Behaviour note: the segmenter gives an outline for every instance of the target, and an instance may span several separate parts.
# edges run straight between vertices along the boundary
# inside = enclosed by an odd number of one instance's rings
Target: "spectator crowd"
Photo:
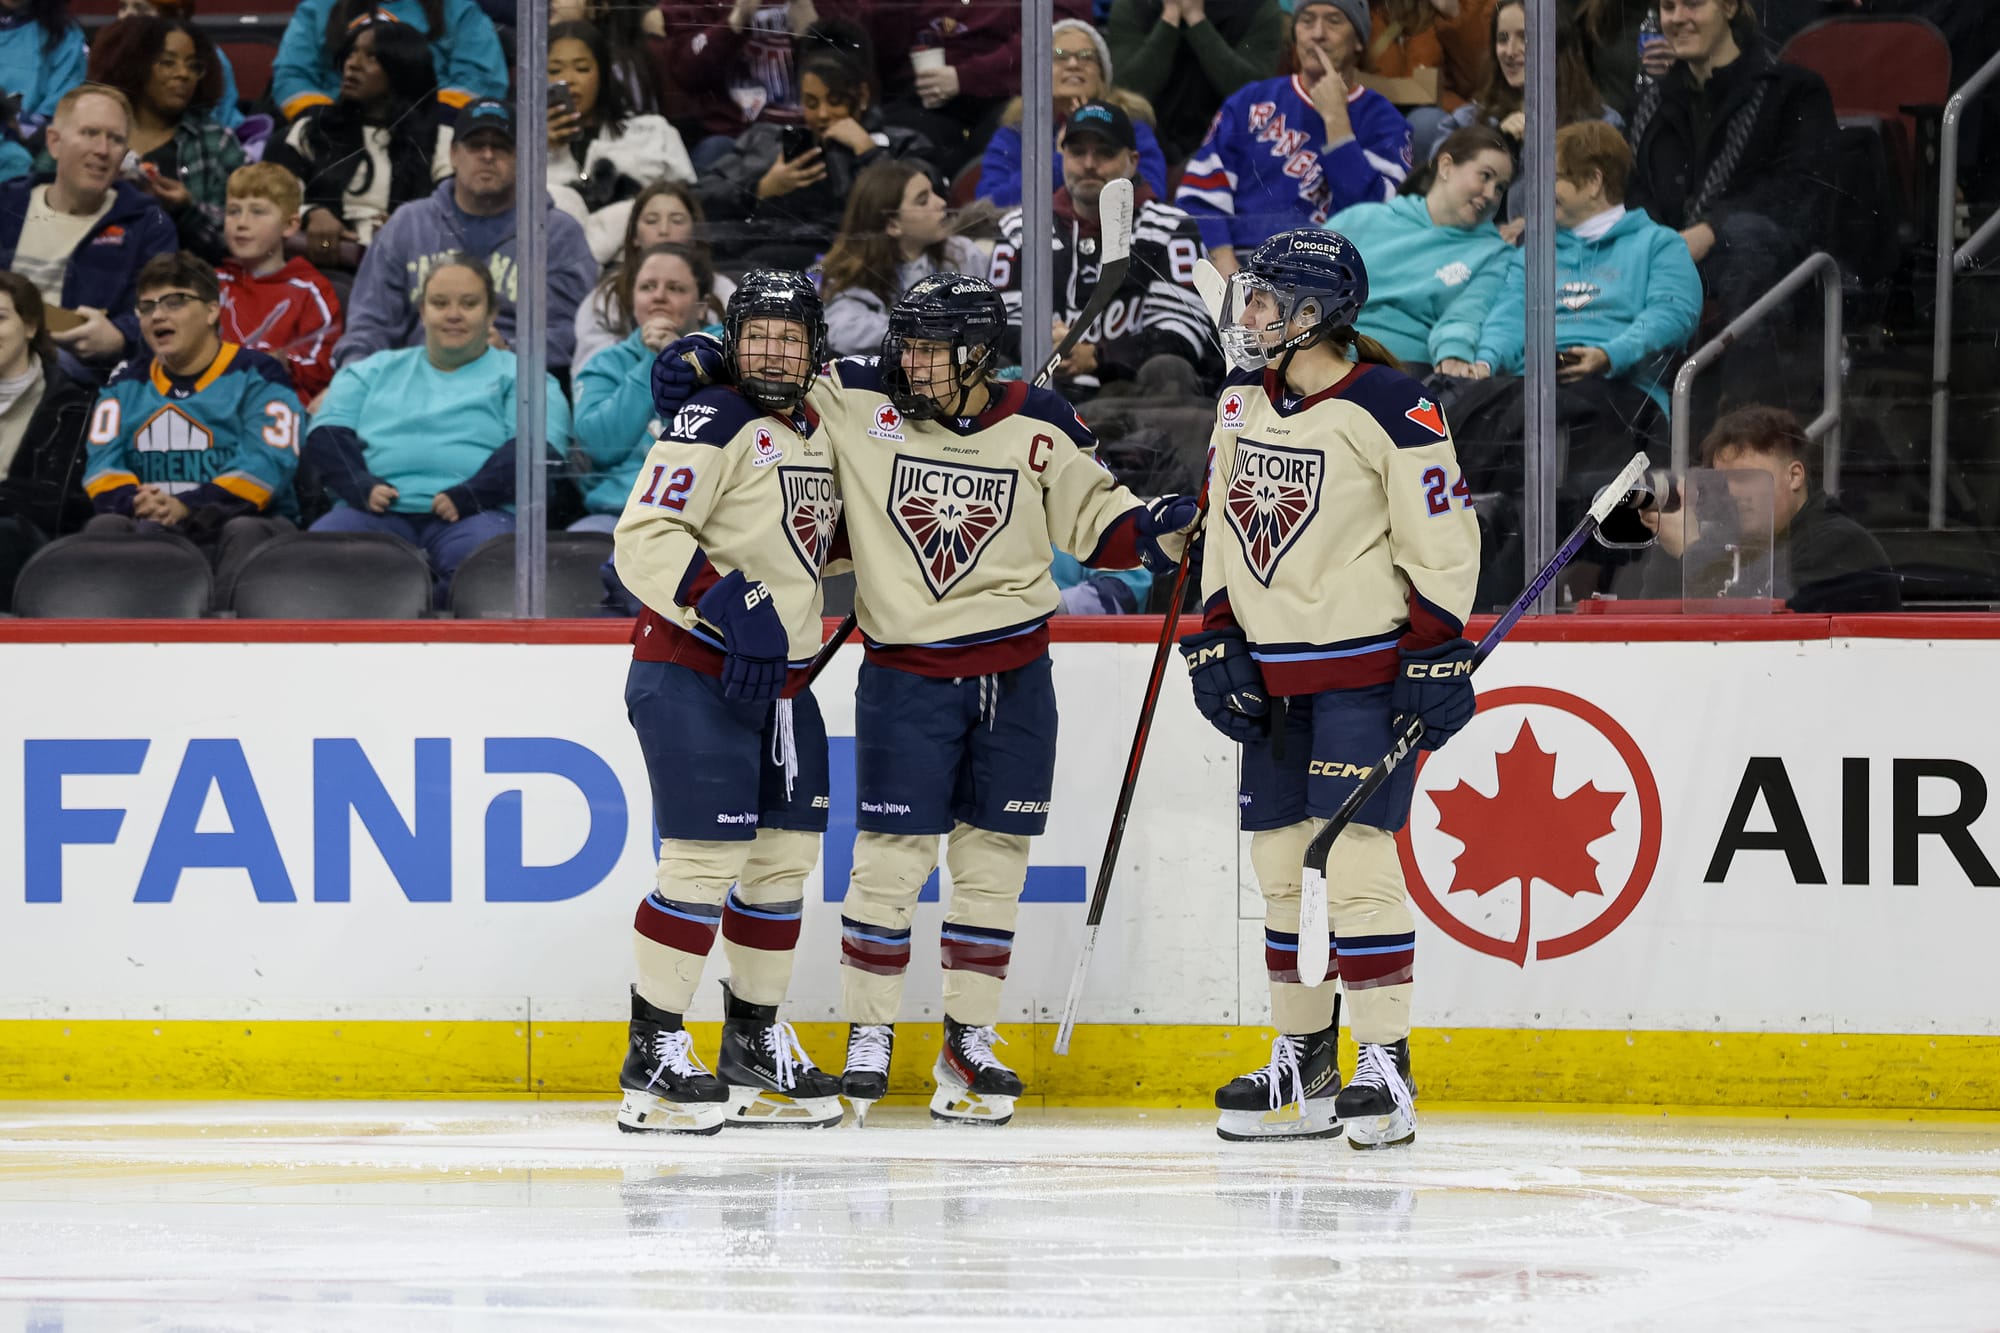
[[[442,607],[458,564],[514,524],[515,395],[521,374],[545,376],[554,524],[608,532],[656,430],[646,384],[652,356],[679,335],[717,325],[736,276],[752,266],[809,271],[822,288],[835,353],[872,353],[899,292],[940,270],[988,276],[1007,298],[1019,360],[1022,250],[1053,245],[1057,340],[1080,318],[1101,272],[1099,196],[1117,178],[1136,186],[1133,259],[1120,291],[1057,368],[1056,386],[1082,407],[1121,478],[1148,494],[1198,485],[1205,411],[1227,368],[1193,278],[1204,257],[1226,274],[1269,235],[1303,225],[1339,229],[1362,249],[1374,295],[1358,321],[1445,402],[1475,491],[1520,491],[1524,288],[1521,179],[1530,40],[1521,0],[1058,0],[1052,41],[1054,236],[1030,235],[1020,209],[1025,129],[1017,0],[551,0],[545,226],[547,344],[518,347],[517,177],[510,4],[495,0],[303,0],[286,24],[265,91],[245,99],[228,56],[187,0],[126,0],[87,38],[66,0],[0,0],[0,611],[32,553],[66,533],[175,533],[209,552],[221,610],[236,572],[262,543],[296,530],[392,533],[427,554]],[[1558,0],[1556,24],[1559,411],[1567,443],[1559,505],[1577,506],[1638,442],[1664,453],[1672,372],[1684,353],[1828,241],[1838,128],[1826,84],[1773,54],[1790,30],[1860,0]],[[1770,387],[1800,331],[1782,318],[1732,359],[1741,384]],[[1801,472],[1782,475],[1792,518],[1839,514]],[[1145,593],[1079,584],[1071,610],[1133,610]]]

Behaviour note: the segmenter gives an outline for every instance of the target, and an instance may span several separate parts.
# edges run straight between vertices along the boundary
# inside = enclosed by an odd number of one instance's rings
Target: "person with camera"
[[[634,198],[648,187],[666,178],[693,183],[696,176],[679,132],[660,115],[636,113],[622,84],[612,76],[613,56],[604,33],[591,22],[573,21],[556,24],[550,32],[548,64],[548,182],[561,202],[563,187],[575,192],[585,211],[575,219],[585,228],[595,254],[615,246],[628,212],[612,206]]]
[[[805,269],[828,249],[839,232],[849,192],[861,170],[880,161],[925,159],[932,147],[919,133],[883,124],[875,111],[873,84],[864,64],[852,53],[823,49],[800,64],[799,81],[804,124],[787,128],[760,121],[739,136],[735,150],[706,171],[698,188],[718,252],[775,267]]]

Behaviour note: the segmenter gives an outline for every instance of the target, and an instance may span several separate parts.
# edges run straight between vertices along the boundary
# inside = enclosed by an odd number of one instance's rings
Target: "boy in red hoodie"
[[[327,279],[304,258],[285,258],[285,240],[299,230],[302,187],[298,179],[282,166],[257,162],[237,169],[229,176],[224,231],[231,258],[216,271],[221,287],[221,335],[225,340],[268,353],[288,365],[298,397],[309,405],[327,386],[333,374],[332,351],[343,330],[339,300]]]

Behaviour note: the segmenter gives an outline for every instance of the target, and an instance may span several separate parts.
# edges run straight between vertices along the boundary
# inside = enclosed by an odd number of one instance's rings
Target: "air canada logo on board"
[[[917,559],[933,596],[940,599],[969,573],[983,551],[1012,516],[1018,475],[1015,471],[896,456],[887,507],[890,517]]]
[[[779,472],[785,507],[785,529],[795,554],[810,571],[817,573],[826,562],[839,521],[840,505],[832,471],[825,469],[794,467],[780,467]]]
[[[1240,440],[1225,497],[1228,524],[1237,536],[1251,573],[1268,588],[1277,566],[1318,511],[1325,460],[1320,453],[1246,440]]]
[[[1577,953],[1605,938],[1628,918],[1651,884],[1662,845],[1662,810],[1656,781],[1643,752],[1620,724],[1602,709],[1574,695],[1545,687],[1510,687],[1480,692],[1477,716],[1448,746],[1420,756],[1411,816],[1397,838],[1411,899],[1435,926],[1466,947],[1525,968],[1530,956],[1544,962]]]

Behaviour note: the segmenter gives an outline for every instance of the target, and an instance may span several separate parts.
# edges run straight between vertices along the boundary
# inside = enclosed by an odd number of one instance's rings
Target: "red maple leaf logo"
[[[1555,754],[1542,750],[1528,722],[1524,720],[1510,749],[1496,755],[1497,791],[1489,797],[1464,780],[1449,790],[1431,793],[1439,813],[1439,830],[1466,845],[1455,861],[1449,892],[1468,891],[1482,895],[1518,879],[1521,884],[1521,923],[1514,949],[1518,961],[1525,958],[1530,941],[1532,882],[1538,880],[1571,896],[1603,893],[1597,878],[1598,860],[1588,852],[1589,844],[1614,832],[1612,817],[1627,793],[1602,791],[1590,782],[1561,797],[1555,794]]]
[[[896,409],[892,406],[886,405],[879,409],[877,419],[878,428],[885,431],[893,431],[900,425],[900,417]]]

